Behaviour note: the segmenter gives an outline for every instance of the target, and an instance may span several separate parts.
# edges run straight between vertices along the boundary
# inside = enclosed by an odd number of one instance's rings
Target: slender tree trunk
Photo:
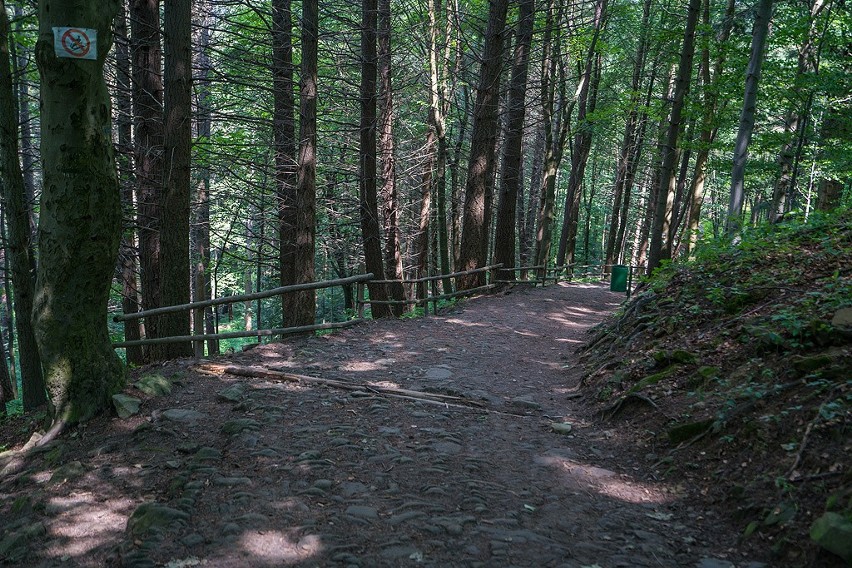
[[[111,105],[103,74],[103,64],[112,43],[112,23],[118,7],[117,2],[84,5],[68,0],[42,0],[39,4],[39,36],[36,51],[41,78],[41,152],[44,164],[44,185],[41,198],[39,228],[39,265],[33,315],[36,337],[54,412],[53,417],[57,432],[66,424],[86,420],[111,406],[111,397],[124,383],[124,369],[110,342],[105,315],[121,232],[121,204],[111,133]],[[69,21],[97,36],[96,60],[78,60],[57,57],[54,48],[54,27],[65,26]]]
[[[811,0],[809,14],[809,25],[803,42],[799,49],[797,70],[794,82],[793,96],[797,97],[804,90],[806,94],[803,102],[799,104],[794,103],[786,118],[784,133],[786,137],[778,158],[780,172],[773,191],[772,208],[770,212],[770,220],[775,221],[792,205],[794,189],[794,170],[802,145],[798,143],[804,132],[813,101],[813,90],[801,86],[809,74],[818,72],[818,60],[819,44],[821,39],[818,26],[819,16],[831,2],[830,0]]]
[[[273,28],[273,54],[272,63],[274,108],[273,121],[275,176],[277,192],[280,286],[294,285],[297,280],[295,271],[297,214],[296,209],[297,170],[296,153],[294,80],[292,36],[292,13],[291,0],[274,0],[272,4]],[[296,293],[282,295],[282,323],[284,327],[295,326]]]
[[[725,59],[723,48],[719,53],[711,71],[710,67],[709,41],[704,44],[702,51],[701,74],[703,89],[703,109],[702,126],[689,195],[689,207],[687,215],[687,254],[692,254],[697,243],[701,210],[704,199],[704,189],[706,177],[706,167],[711,145],[715,137],[716,130],[714,124],[718,103],[718,94],[716,86],[722,73]],[[734,0],[728,0],[727,6],[722,27],[716,41],[721,45],[728,41],[733,25],[735,4]],[[710,30],[710,0],[705,0],[703,12],[703,22],[705,29]]]
[[[8,227],[7,251],[10,257],[11,275],[15,291],[15,310],[22,378],[22,399],[25,412],[43,406],[47,401],[41,362],[33,329],[32,310],[34,298],[34,284],[35,262],[31,244],[30,218],[23,175],[19,161],[17,119],[15,112],[14,95],[9,54],[9,26],[4,3],[0,0],[0,189],[4,203]]]
[[[377,0],[363,0],[362,7],[361,49],[362,61],[360,95],[361,108],[360,131],[360,181],[359,185],[360,201],[360,217],[366,269],[376,275],[384,275],[377,206],[377,157],[376,153],[377,85],[377,4]],[[368,285],[371,300],[386,301],[388,298],[386,286],[370,281]],[[389,317],[394,315],[387,305],[379,304],[371,304],[371,313],[374,318]]]
[[[116,49],[116,77],[117,87],[115,97],[116,102],[117,158],[123,212],[123,231],[119,255],[119,266],[122,289],[122,312],[126,314],[139,312],[139,293],[137,281],[138,267],[133,216],[134,208],[134,180],[132,160],[133,149],[132,130],[132,96],[131,57],[125,5],[122,1],[115,23]],[[141,319],[124,321],[124,337],[127,342],[141,339]],[[127,363],[139,366],[145,363],[142,346],[126,347],[125,354]]]
[[[541,81],[542,111],[545,134],[545,144],[544,159],[538,216],[534,266],[544,266],[548,264],[553,237],[553,225],[555,218],[555,200],[557,175],[570,125],[570,117],[573,110],[573,101],[569,103],[566,96],[564,65],[559,28],[562,18],[561,4],[556,14],[556,0],[549,0],[543,42],[544,55],[542,60]],[[539,270],[539,278],[545,275],[546,267]]]
[[[194,264],[193,271],[193,284],[196,300],[206,300],[212,297],[211,277],[210,220],[210,190],[211,172],[206,160],[201,160],[195,186],[194,204],[191,242],[193,247]],[[198,40],[196,63],[198,71],[196,119],[196,142],[200,152],[208,153],[211,143],[212,117],[210,82],[210,76],[212,69],[209,52],[210,40],[210,23],[209,8],[205,2],[202,8],[202,22]],[[212,308],[205,308],[194,311],[194,333],[199,335],[205,332],[209,334],[215,333],[215,323]],[[207,352],[211,355],[219,354],[219,340],[210,338],[207,342]],[[204,356],[204,343],[199,341],[195,348],[197,356]]]
[[[755,17],[752,36],[751,54],[746,72],[745,91],[738,132],[735,143],[730,196],[726,226],[726,233],[731,235],[737,232],[742,224],[745,168],[748,154],[748,147],[754,127],[758,85],[764,56],[764,48],[769,29],[773,0],[760,0]]]
[[[378,0],[378,63],[381,88],[381,106],[379,148],[382,166],[382,215],[385,237],[384,254],[385,278],[397,281],[387,286],[388,293],[391,299],[399,301],[405,299],[405,290],[402,283],[403,267],[400,245],[399,212],[399,200],[396,183],[396,164],[393,131],[394,111],[393,92],[391,76],[391,13],[390,0]],[[406,308],[403,304],[390,306],[390,310],[394,316],[401,316]]]
[[[147,310],[163,306],[160,288],[161,271],[160,252],[160,208],[163,178],[163,94],[161,58],[159,12],[160,0],[134,0],[131,4],[131,44],[133,73],[133,114],[134,118],[137,218],[142,309]],[[147,339],[161,337],[159,316],[145,318],[144,327]],[[152,349],[144,348],[147,360],[151,360],[154,354]]]
[[[637,143],[637,131],[639,127],[639,109],[641,81],[645,68],[646,56],[649,40],[649,27],[651,0],[646,0],[643,5],[642,30],[637,49],[631,82],[630,110],[626,121],[623,141],[616,170],[616,176],[613,188],[613,197],[612,216],[606,243],[604,266],[604,273],[608,274],[611,267],[619,256],[621,251],[621,241],[619,235],[623,238],[623,229],[627,222],[627,214],[630,192],[627,182],[629,169],[638,159],[637,155],[641,148],[641,142]]]
[[[476,102],[474,112],[471,147],[466,185],[459,269],[465,271],[485,266],[487,262],[490,210],[496,161],[495,148],[498,131],[498,110],[500,78],[502,65],[502,52],[508,5],[508,0],[491,0]],[[471,289],[485,284],[486,274],[481,272],[458,278],[458,287],[462,290]]]
[[[520,230],[519,244],[520,250],[520,262],[522,266],[527,266],[534,258],[535,251],[534,246],[535,242],[536,220],[542,184],[545,148],[545,130],[543,125],[538,124],[534,125],[535,133],[535,138],[529,183],[529,195],[524,213],[523,226]],[[522,271],[521,276],[522,280],[527,277],[526,271]]]
[[[33,142],[33,127],[31,117],[30,98],[30,86],[25,71],[28,63],[26,46],[10,41],[9,50],[13,68],[13,81],[18,77],[17,89],[18,97],[17,102],[20,130],[20,147],[21,165],[23,173],[27,212],[32,243],[36,237],[36,218],[34,209],[35,201],[35,175],[38,162],[37,152]],[[14,16],[17,21],[16,30],[20,37],[24,37],[23,20],[23,10],[20,2],[15,2],[13,8]]]
[[[296,283],[311,282],[315,280],[315,266],[314,262],[315,248],[317,125],[318,40],[318,0],[304,0],[302,8],[302,60],[300,98],[299,147],[296,194],[295,198],[296,218],[295,233],[296,251],[294,261]],[[293,325],[312,325],[315,321],[316,292],[312,290],[295,293]]]
[[[587,54],[583,73],[580,78],[575,99],[578,103],[577,127],[573,145],[571,169],[557,257],[557,265],[570,265],[574,263],[582,188],[584,177],[592,140],[591,126],[587,120],[587,115],[594,112],[596,106],[597,92],[600,79],[600,57],[597,53],[597,42],[606,20],[606,0],[598,0],[595,7],[594,30]]]
[[[444,73],[440,73],[439,56],[439,16],[441,12],[441,0],[431,0],[429,6],[429,50],[430,106],[428,121],[429,128],[434,129],[434,190],[436,201],[437,232],[436,239],[439,265],[441,274],[449,274],[451,270],[449,256],[449,242],[447,220],[446,193],[447,146],[446,133],[446,115],[448,108],[446,97],[447,85],[446,77],[448,66],[450,43],[445,40],[443,69]],[[446,278],[442,283],[445,294],[452,292],[452,279]],[[447,27],[451,27],[452,20],[448,8]],[[445,34],[450,35],[450,29]]]
[[[503,164],[498,205],[494,260],[495,264],[502,263],[504,270],[498,273],[499,279],[515,279],[514,270],[506,270],[515,267],[516,244],[515,240],[518,193],[521,183],[522,145],[526,105],[525,99],[529,61],[529,56],[534,20],[534,0],[523,0],[520,4],[518,19],[515,49],[508,98],[506,137],[503,144]]]
[[[651,240],[648,258],[648,271],[649,275],[663,260],[671,258],[671,242],[665,237],[668,235],[676,183],[674,168],[677,161],[677,142],[681,131],[682,115],[687,93],[690,85],[695,47],[695,33],[701,10],[701,0],[690,0],[685,28],[680,60],[676,77],[669,122],[661,152],[659,176],[659,185],[657,189],[654,218],[651,234]]]

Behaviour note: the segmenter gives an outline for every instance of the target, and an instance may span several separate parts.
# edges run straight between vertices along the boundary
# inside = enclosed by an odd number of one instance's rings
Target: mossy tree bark
[[[122,386],[124,378],[123,365],[111,346],[105,314],[121,233],[121,203],[111,133],[111,106],[103,74],[103,65],[111,44],[111,24],[118,8],[118,1],[86,4],[67,0],[40,0],[39,5],[39,36],[36,52],[41,79],[41,149],[44,166],[38,241],[40,258],[33,315],[36,337],[54,412],[54,426],[87,420],[110,406],[110,396]],[[96,60],[59,58],[54,51],[53,28],[70,25],[97,30]]]
[[[25,181],[19,160],[18,127],[15,109],[9,45],[9,27],[4,2],[0,0],[0,185],[8,226],[7,248],[10,258],[11,274],[15,292],[15,321],[17,330],[22,376],[22,396],[24,409],[28,411],[43,405],[47,402],[45,387],[31,319],[35,266],[30,236],[30,212],[27,202]]]

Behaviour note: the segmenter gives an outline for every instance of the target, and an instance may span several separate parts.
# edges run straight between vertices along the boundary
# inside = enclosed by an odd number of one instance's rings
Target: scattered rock
[[[524,409],[534,410],[538,411],[542,410],[542,406],[538,403],[534,401],[524,397],[518,397],[510,400],[509,403],[512,406]]]
[[[373,520],[378,519],[378,510],[372,507],[357,505],[352,505],[347,508],[345,512],[346,515],[359,519]]]
[[[112,396],[113,405],[120,419],[125,419],[138,413],[141,402],[140,399],[119,393]]]
[[[238,402],[244,397],[246,390],[246,385],[243,383],[236,383],[218,392],[217,396],[220,400],[232,402]]]
[[[557,423],[553,422],[555,423],[551,423],[551,427],[554,432],[561,434],[569,434],[573,428],[573,424],[565,422],[561,423]]]
[[[171,392],[173,384],[161,374],[149,374],[141,377],[138,381],[134,383],[134,387],[143,392],[151,396],[163,396],[168,394]]]
[[[132,538],[142,539],[154,534],[158,534],[173,528],[184,526],[190,518],[189,513],[154,502],[147,502],[138,506],[131,515],[127,523],[127,531]]]
[[[692,439],[702,434],[711,428],[715,420],[711,418],[699,421],[680,424],[673,427],[669,428],[668,433],[669,441],[673,444],[678,444]]]
[[[811,527],[810,532],[811,539],[826,550],[842,558],[846,562],[852,564],[852,521],[840,514],[833,512],[827,512],[815,521]]]
[[[451,378],[453,374],[451,370],[448,368],[440,366],[428,368],[424,376],[426,379],[435,380],[445,380]]]
[[[849,330],[852,330],[852,307],[847,307],[838,310],[833,316],[831,323],[833,327]]]
[[[161,413],[161,417],[169,421],[185,423],[194,422],[206,418],[205,414],[194,410],[177,408],[173,409],[167,409]]]
[[[39,522],[25,526],[17,531],[7,534],[0,542],[0,558],[12,563],[22,562],[29,552],[29,543],[41,540],[47,532],[43,523]]]
[[[50,479],[51,483],[61,483],[75,479],[82,476],[86,471],[86,469],[81,462],[75,460],[60,467],[53,473]]]
[[[241,418],[239,419],[229,420],[222,425],[220,430],[223,434],[230,435],[235,435],[245,431],[256,431],[260,430],[261,426],[260,422],[249,418]]]

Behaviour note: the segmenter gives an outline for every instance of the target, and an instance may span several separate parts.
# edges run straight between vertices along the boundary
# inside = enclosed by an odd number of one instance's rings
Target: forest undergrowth
[[[709,502],[727,511],[742,529],[743,546],[770,546],[782,565],[832,565],[842,558],[852,564],[852,427],[852,276],[852,212],[847,210],[830,216],[813,217],[806,223],[790,220],[749,232],[737,243],[715,241],[705,246],[694,262],[663,266],[616,315],[594,330],[595,336],[582,349],[587,371],[582,381],[588,398],[600,416],[616,425],[640,447],[646,448],[652,476],[699,487]]]

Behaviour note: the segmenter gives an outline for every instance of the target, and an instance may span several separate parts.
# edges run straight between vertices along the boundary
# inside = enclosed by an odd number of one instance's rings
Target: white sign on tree
[[[60,58],[65,58],[95,60],[97,59],[97,33],[96,29],[68,27],[53,27],[54,41],[54,48],[56,56]]]

